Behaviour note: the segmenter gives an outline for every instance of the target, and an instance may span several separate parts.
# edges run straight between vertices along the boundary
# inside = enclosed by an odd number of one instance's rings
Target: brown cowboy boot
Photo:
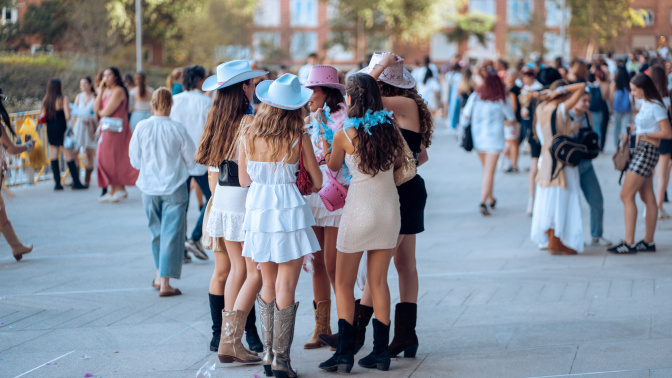
[[[314,333],[311,339],[304,345],[304,349],[314,349],[319,348],[325,345],[323,342],[318,339],[318,335],[321,334],[331,335],[330,322],[330,316],[331,300],[325,300],[317,303],[313,301],[313,304],[315,316],[315,326]]]
[[[20,261],[22,259],[23,255],[31,252],[33,248],[33,245],[25,246],[21,243],[16,234],[14,230],[10,221],[7,222],[0,231],[10,246],[14,257],[16,261]]]
[[[236,310],[234,311],[222,311],[222,331],[218,351],[218,357],[221,363],[230,363],[234,361],[245,363],[254,363],[263,361],[254,353],[249,351],[243,346],[242,341],[246,317],[245,311]]]
[[[273,335],[274,315],[276,304],[275,298],[268,303],[264,303],[259,294],[257,296],[257,302],[259,306],[263,345],[263,351],[262,364],[264,368],[266,376],[272,377],[273,373],[271,369],[273,358],[273,352],[272,348],[273,342]]]

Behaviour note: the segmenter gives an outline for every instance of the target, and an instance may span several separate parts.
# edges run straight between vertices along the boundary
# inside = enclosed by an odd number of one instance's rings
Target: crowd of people
[[[327,371],[350,372],[370,323],[373,329],[373,352],[357,361],[361,367],[389,370],[391,356],[414,357],[420,344],[415,331],[419,285],[415,257],[416,235],[423,232],[427,190],[416,168],[427,162],[436,120],[445,119],[447,129],[456,129],[466,150],[475,150],[483,167],[479,211],[483,216],[493,216],[497,203],[493,185],[498,167],[511,174],[518,173],[521,151],[530,150],[528,213],[531,217],[531,240],[554,255],[572,255],[584,250],[580,192],[589,204],[591,242],[619,254],[655,251],[654,235],[657,219],[668,217],[663,207],[670,171],[671,146],[669,61],[642,55],[619,61],[608,57],[591,61],[558,59],[551,65],[520,61],[514,69],[504,60],[467,63],[459,55],[440,69],[428,59],[409,70],[404,59],[390,52],[374,53],[368,63],[346,74],[332,66],[320,65],[316,54],[297,72],[271,76],[253,61],[237,60],[220,64],[213,73],[198,64],[174,70],[163,88],[149,88],[144,73],[122,75],[116,67],[105,68],[95,79],[83,77],[72,108],[59,79],[50,80],[40,113],[46,125],[56,190],[62,190],[59,157],[63,152],[75,190],[88,188],[95,167],[101,202],[116,203],[127,197],[126,186],[138,186],[148,223],[156,274],[151,284],[163,298],[182,294],[169,280],[180,278],[183,263],[190,261],[189,252],[199,259],[208,260],[206,249],[213,249],[214,268],[208,289],[213,331],[209,346],[222,363],[262,363],[268,376],[297,377],[290,358],[298,305],[294,298],[300,272],[312,268],[314,332],[303,348],[333,347],[336,353],[318,366]],[[615,246],[603,237],[604,198],[591,160],[605,148],[611,117],[615,148],[631,153],[621,188],[626,236]],[[0,228],[17,260],[33,248],[22,245],[13,231],[0,196]],[[390,342],[392,307],[387,277],[391,261],[399,276],[400,302],[395,305],[393,338]],[[645,238],[635,243],[636,193],[646,205]],[[555,149],[558,140],[570,143],[585,155],[577,164],[569,164]],[[187,236],[187,212],[191,190],[198,192],[200,213],[193,231]],[[32,142],[16,146],[5,132],[0,137],[5,152],[16,155],[33,147]],[[336,299],[338,331],[333,334],[330,328],[332,291]],[[86,151],[85,178],[81,183],[77,151]],[[354,288],[359,275],[365,277],[363,295],[355,301]],[[260,336],[257,330],[255,304],[259,309]],[[2,120],[14,134],[5,111]],[[582,142],[594,134],[594,145]],[[74,115],[72,131],[66,125]]]

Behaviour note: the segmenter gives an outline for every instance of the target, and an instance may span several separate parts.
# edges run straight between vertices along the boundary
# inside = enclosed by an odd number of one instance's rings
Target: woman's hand
[[[400,58],[398,61],[397,58],[396,54],[389,52],[385,52],[381,54],[382,56],[380,63],[384,68],[387,68],[393,65],[400,63],[404,61],[405,60]]]

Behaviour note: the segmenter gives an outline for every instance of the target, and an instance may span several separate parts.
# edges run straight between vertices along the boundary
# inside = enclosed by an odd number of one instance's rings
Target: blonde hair
[[[256,138],[260,138],[264,140],[271,149],[271,161],[279,161],[283,158],[290,157],[292,153],[292,144],[302,136],[305,125],[304,126],[303,108],[295,110],[286,110],[270,106],[266,104],[262,104],[259,112],[255,117],[254,122],[247,128],[245,136],[249,155],[254,153],[254,142]]]
[[[154,108],[159,111],[163,111],[167,110],[171,108],[173,104],[172,95],[171,91],[165,87],[161,87],[154,91],[152,96],[151,103]]]
[[[166,85],[170,88],[172,88],[173,84],[178,83],[182,81],[183,68],[175,68],[167,78],[166,83]]]

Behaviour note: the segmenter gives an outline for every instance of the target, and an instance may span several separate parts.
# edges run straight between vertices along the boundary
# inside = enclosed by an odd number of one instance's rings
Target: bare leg
[[[302,266],[303,259],[299,258],[288,262],[278,264],[276,284],[276,302],[278,309],[282,309],[295,303],[295,295],[299,277]]]
[[[317,238],[321,248],[321,250],[314,253],[313,265],[314,271],[312,279],[313,286],[314,300],[316,303],[322,301],[329,300],[331,297],[331,292],[330,283],[325,264],[324,257],[324,227],[313,227]]]
[[[627,170],[624,180],[620,196],[624,206],[624,217],[626,233],[625,239],[624,241],[629,245],[634,244],[635,233],[637,213],[637,209],[635,200],[635,196],[644,183],[645,178]],[[656,212],[655,211],[657,217],[657,210]]]
[[[242,242],[233,242],[225,241],[229,259],[231,263],[231,268],[224,291],[225,299],[225,311],[232,311],[239,292],[245,281],[246,275],[246,269],[245,260],[242,256]]]
[[[215,265],[214,271],[210,282],[209,293],[215,295],[224,295],[224,290],[228,275],[229,275],[231,264],[227,253],[223,251],[215,251],[214,255]]]
[[[482,154],[485,156],[481,159],[483,163],[483,174],[482,176],[483,182],[482,186],[481,203],[486,203],[487,198],[492,202],[494,201],[493,192],[494,182],[494,178],[497,162],[499,155],[497,154],[491,154],[489,153],[485,154],[479,153],[479,158]]]
[[[519,145],[517,139],[509,142],[511,143],[510,148],[511,160],[512,168],[518,168],[519,149]]]
[[[349,324],[354,324],[354,286],[356,281],[358,268],[363,252],[353,253],[346,253],[338,252],[336,262],[336,295],[338,318],[346,320]]]
[[[387,279],[388,270],[392,255],[392,249],[382,250],[367,251],[367,272],[368,270],[367,282],[370,286],[373,302],[374,313],[377,320],[384,324],[390,324],[390,294]]]
[[[669,182],[670,176],[670,171],[672,160],[670,154],[660,155],[659,161],[656,166],[656,180],[657,178],[656,191],[657,206],[660,210],[663,208],[664,196]]]
[[[529,174],[528,179],[528,183],[529,193],[531,198],[534,198],[535,195],[536,181],[535,181],[538,169],[538,158],[531,158],[531,162]]]
[[[418,273],[416,267],[416,259],[415,255],[416,249],[416,235],[400,235],[400,242],[394,253],[394,262],[399,278],[399,282],[400,302],[405,303],[417,303],[419,284]]]
[[[239,292],[235,301],[234,310],[241,310],[248,314],[252,308],[253,308],[257,293],[262,289],[262,277],[261,273],[257,268],[257,263],[250,258],[245,257],[247,274],[245,281]]]
[[[94,149],[86,148],[86,155],[87,157],[86,168],[91,169],[95,168],[94,167],[95,154],[96,150]]]
[[[644,241],[648,243],[653,243],[658,214],[658,208],[656,204],[656,200],[653,185],[653,177],[649,177],[644,180],[644,182],[639,191],[641,200],[645,203],[646,207],[645,230],[645,234]]]
[[[327,273],[332,287],[335,292],[336,263],[336,259],[337,253],[336,244],[338,232],[338,227],[324,227],[324,243],[323,256]]]
[[[261,297],[264,303],[268,303],[276,298],[276,288],[275,288],[278,272],[278,264],[271,262],[261,263],[260,266],[262,278],[262,284]]]

